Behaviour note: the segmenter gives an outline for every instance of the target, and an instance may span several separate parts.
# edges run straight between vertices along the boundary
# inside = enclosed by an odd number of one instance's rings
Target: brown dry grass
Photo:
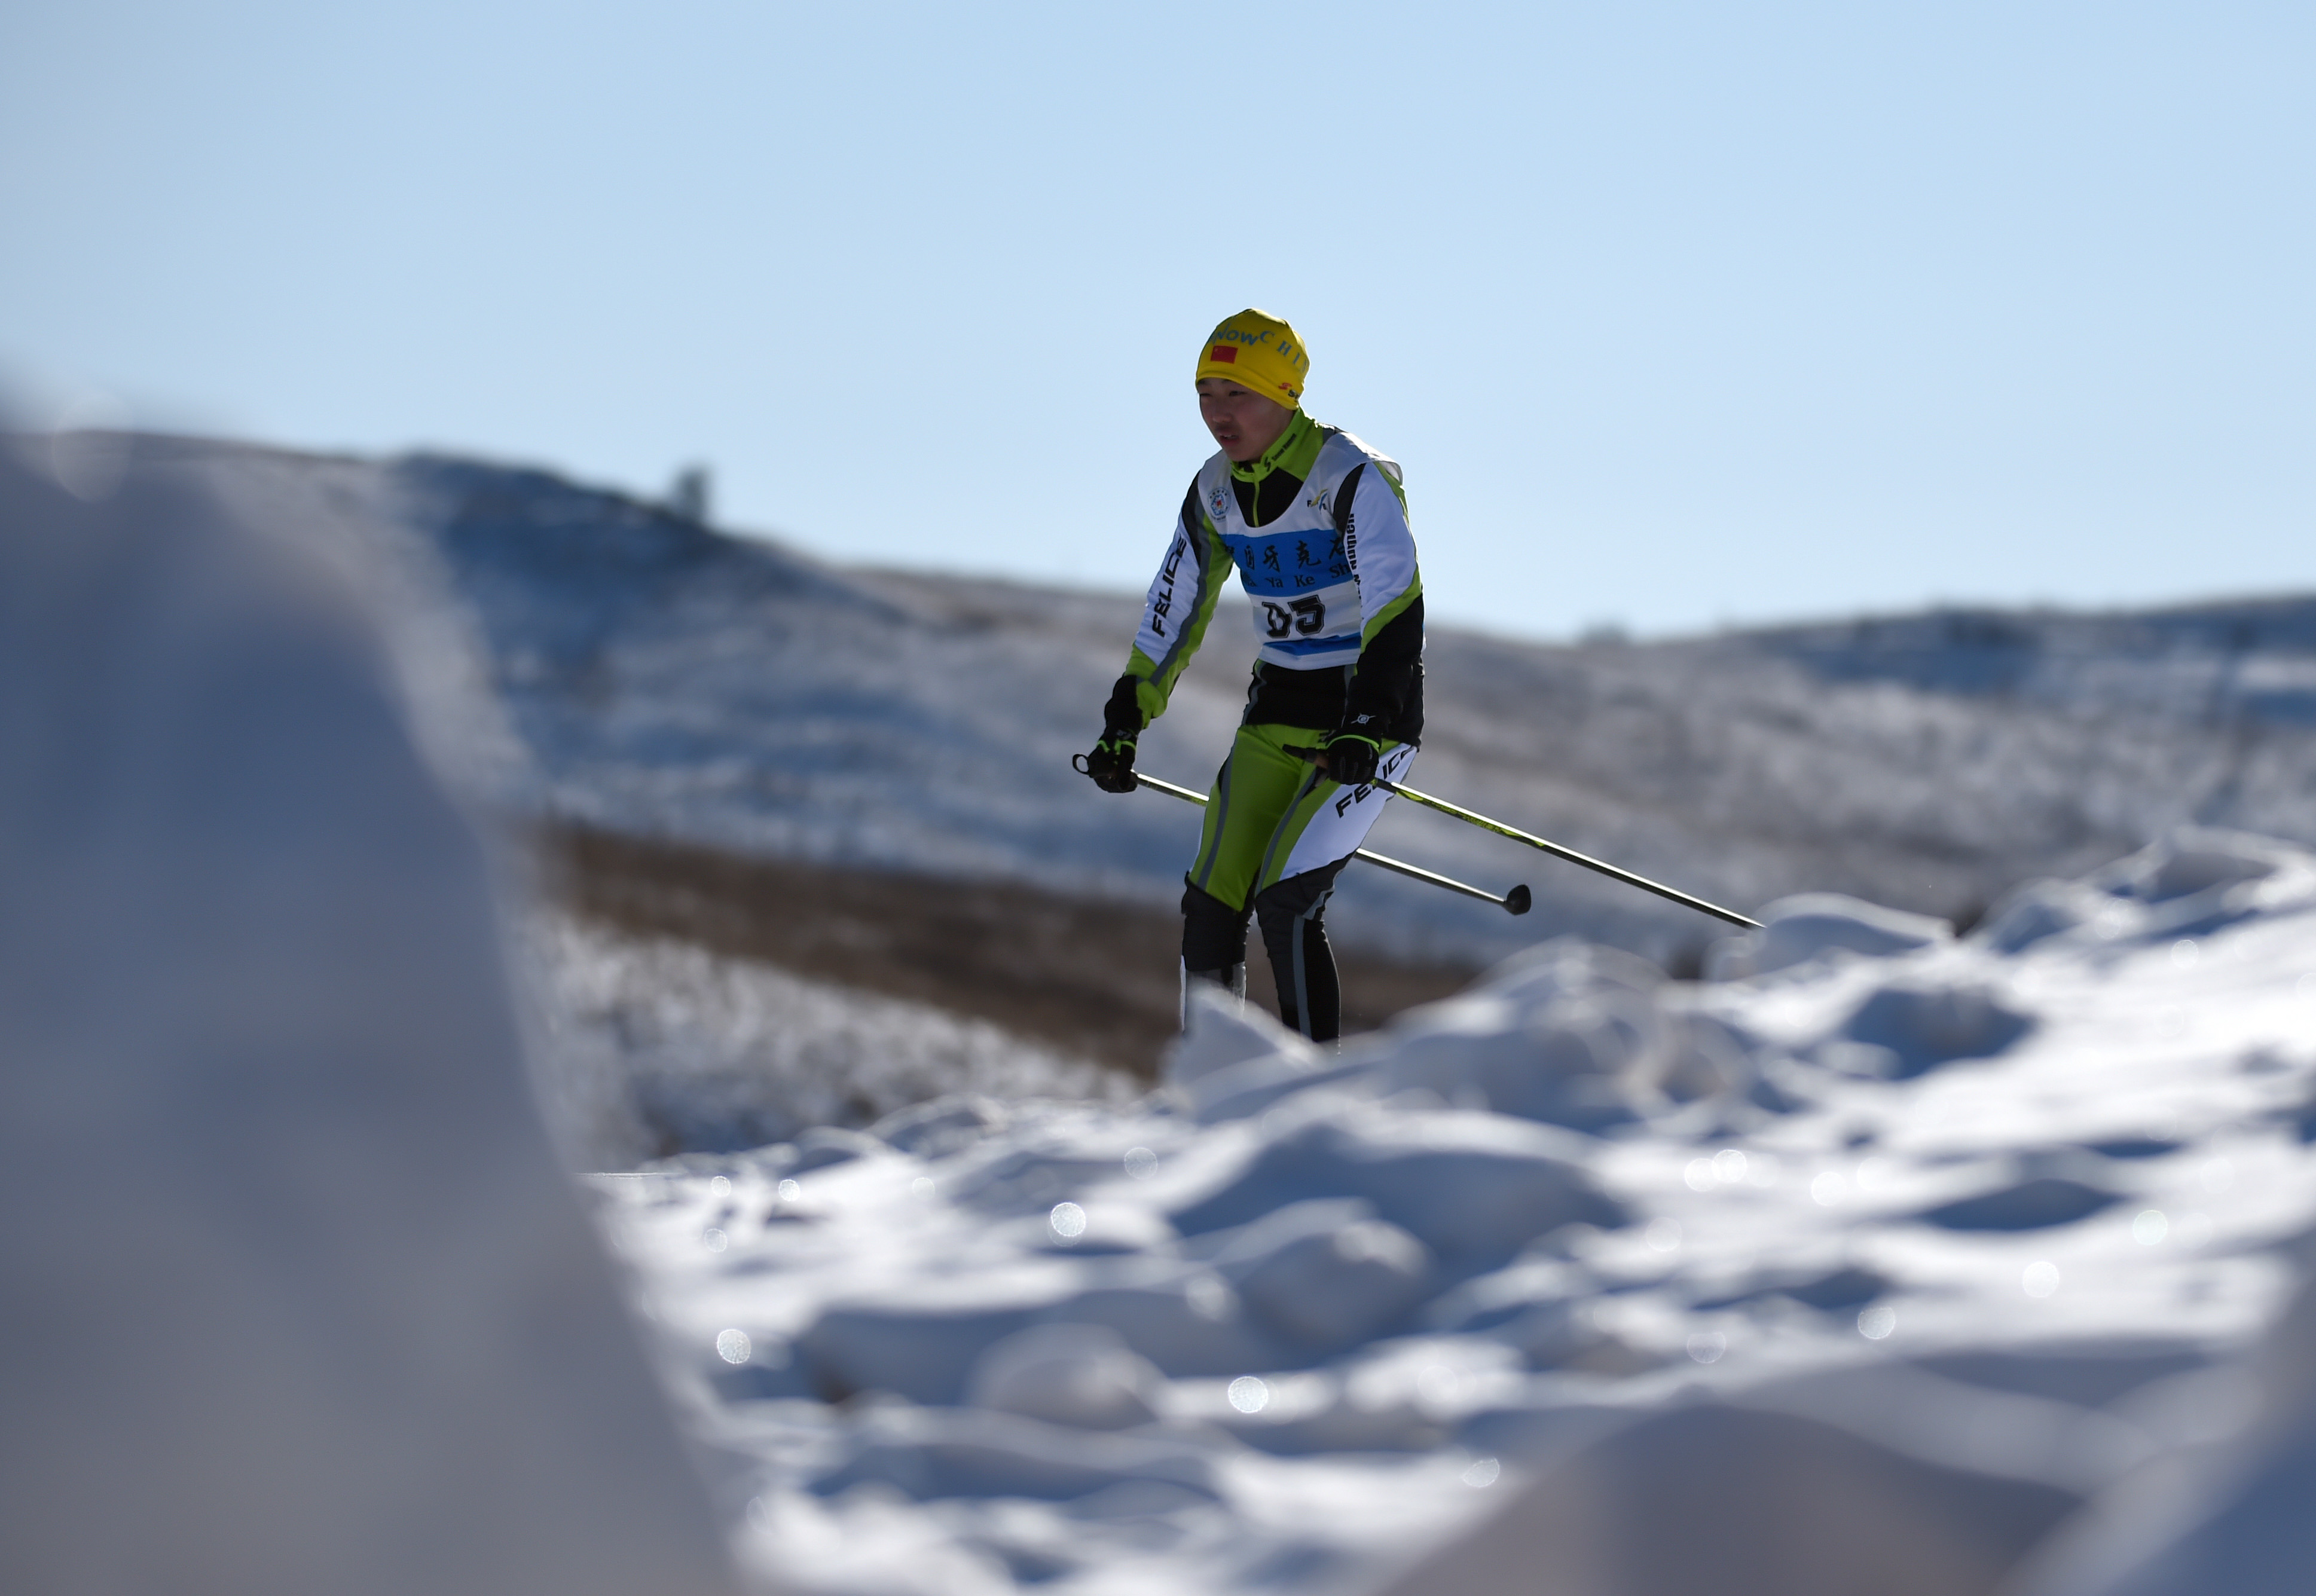
[[[1177,1021],[1180,918],[1171,911],[1068,896],[1020,885],[872,871],[758,857],[566,825],[541,831],[537,839],[548,890],[573,911],[635,932],[680,938],[723,953],[980,1018],[1024,1035],[1152,1077]],[[1457,991],[1475,972],[1466,966],[1416,966],[1356,952],[1341,953],[1348,1030],[1371,1029],[1402,1010]],[[1249,971],[1249,995],[1275,1015],[1271,975],[1256,938]]]

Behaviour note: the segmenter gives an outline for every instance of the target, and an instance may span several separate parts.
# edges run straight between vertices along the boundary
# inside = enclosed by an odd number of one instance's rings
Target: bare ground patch
[[[548,889],[571,910],[631,932],[681,938],[729,956],[756,959],[799,973],[964,1013],[1150,1078],[1176,1028],[1180,922],[1174,914],[1134,905],[1072,897],[1017,884],[873,871],[758,857],[562,824],[535,834]],[[1372,1029],[1401,1011],[1456,992],[1477,972],[1466,965],[1412,965],[1340,949],[1348,1030]],[[1250,952],[1249,996],[1275,1015],[1271,975],[1256,937]]]

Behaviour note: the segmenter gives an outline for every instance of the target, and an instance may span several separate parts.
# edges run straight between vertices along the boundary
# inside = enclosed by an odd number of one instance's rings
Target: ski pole
[[[1354,857],[1396,873],[1500,906],[1514,916],[1528,914],[1532,905],[1532,894],[1526,884],[1514,885],[1506,895],[1501,896],[1440,874],[1362,848],[1354,851]],[[1133,774],[1137,786],[1145,786],[1202,807],[1209,802],[1206,795],[1137,771]]]
[[[1617,880],[1733,924],[1759,930],[1759,922],[1468,810],[1378,777],[1367,783],[1372,786]],[[1320,750],[1287,745],[1284,751],[1315,765],[1319,764]]]

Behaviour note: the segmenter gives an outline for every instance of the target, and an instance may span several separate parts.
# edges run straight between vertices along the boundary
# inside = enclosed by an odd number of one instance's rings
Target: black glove
[[[1376,778],[1381,753],[1380,745],[1374,739],[1356,735],[1338,733],[1329,737],[1323,747],[1328,778],[1346,787],[1360,787],[1370,783]]]
[[[1144,721],[1138,696],[1139,679],[1128,673],[1118,679],[1104,709],[1104,734],[1092,751],[1083,758],[1085,772],[1106,791],[1120,793],[1134,790],[1137,783],[1132,773],[1136,739]]]
[[[1081,768],[1105,791],[1118,793],[1133,791],[1137,784],[1133,771],[1136,744],[1133,738],[1104,736],[1089,753],[1081,757]]]

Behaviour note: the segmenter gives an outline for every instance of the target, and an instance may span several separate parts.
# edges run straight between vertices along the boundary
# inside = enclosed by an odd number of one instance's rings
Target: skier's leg
[[[1245,991],[1245,962],[1247,944],[1247,910],[1233,907],[1194,887],[1186,887],[1181,903],[1184,920],[1182,941],[1182,1022],[1187,1028],[1189,984],[1192,980],[1207,980],[1243,998]]]
[[[1341,985],[1322,918],[1336,877],[1379,816],[1389,795],[1374,787],[1346,788],[1309,772],[1269,840],[1257,878],[1254,905],[1277,983],[1281,1013],[1286,1023],[1315,1040],[1332,1040],[1341,1033]],[[1378,773],[1387,780],[1400,780],[1412,764],[1413,746],[1399,743],[1385,748]]]
[[[1323,924],[1323,910],[1344,860],[1270,885],[1255,897],[1255,910],[1274,975],[1282,1021],[1316,1042],[1332,1040],[1341,1034],[1341,992],[1339,977]]]
[[[1314,784],[1313,771],[1283,762],[1271,737],[1243,732],[1232,761],[1219,776],[1207,812],[1216,820],[1190,880],[1207,879],[1235,894],[1232,902],[1243,905],[1286,815]],[[1323,882],[1314,899],[1288,905],[1274,893],[1254,900],[1276,979],[1280,1015],[1289,1029],[1319,1015],[1330,1038],[1340,1031],[1340,997],[1331,953],[1317,919],[1297,921],[1300,913],[1323,906]],[[1207,967],[1200,958],[1219,962],[1225,957],[1244,959],[1246,909],[1232,907],[1192,884],[1185,891],[1183,1025],[1188,1029],[1188,982]],[[1264,803],[1247,802],[1246,778],[1260,770],[1266,776]],[[1333,1000],[1314,1006],[1311,988],[1314,976]],[[1241,961],[1233,967],[1243,996],[1245,968]],[[1235,772],[1240,777],[1238,803],[1229,806]]]
[[[1303,783],[1309,767],[1281,751],[1276,727],[1242,728],[1215,782],[1204,816],[1200,851],[1185,879],[1182,964],[1185,1020],[1189,980],[1207,978],[1243,996],[1248,916],[1252,887],[1272,834]]]
[[[1203,814],[1200,849],[1185,878],[1186,885],[1244,914],[1278,824],[1307,784],[1312,767],[1283,752],[1283,745],[1299,738],[1315,743],[1323,734],[1268,726],[1239,728],[1230,753],[1217,773]]]

